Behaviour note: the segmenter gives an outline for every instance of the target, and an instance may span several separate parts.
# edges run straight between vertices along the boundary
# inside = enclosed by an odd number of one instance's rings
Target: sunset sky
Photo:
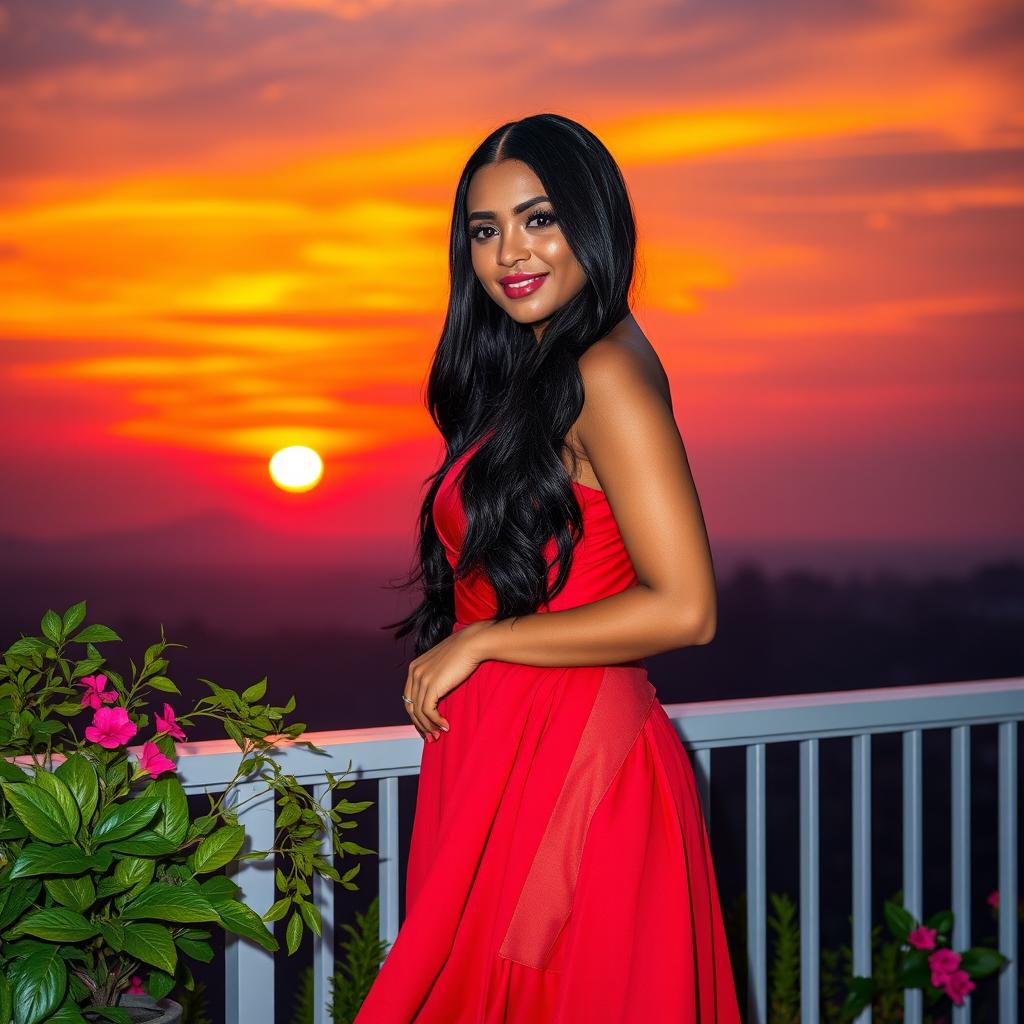
[[[597,133],[621,164],[637,210],[643,278],[635,313],[670,374],[675,410],[713,540],[1021,538],[1024,533],[1024,94],[1024,19],[1019,1],[850,3],[519,2],[511,6],[431,0],[200,0],[149,2],[0,2],[0,381],[3,397],[1,535],[45,539],[150,527],[209,512],[380,552],[408,548],[426,477],[439,462],[440,442],[421,399],[447,300],[447,233],[457,175],[476,144],[501,122],[548,110],[576,118]],[[279,447],[309,444],[324,457],[323,483],[305,494],[273,487],[266,462]]]

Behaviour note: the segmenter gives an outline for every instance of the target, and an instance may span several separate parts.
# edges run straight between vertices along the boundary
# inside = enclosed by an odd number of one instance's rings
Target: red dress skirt
[[[407,874],[405,919],[354,1024],[739,1024],[740,1018],[708,838],[688,755],[649,682],[643,662],[551,668],[487,660],[437,705],[451,731],[424,745]],[[548,607],[551,612],[602,599],[638,582],[604,492],[576,483],[585,523],[567,585]],[[456,488],[457,462],[440,488],[434,506],[435,525],[454,567],[466,523]],[[485,577],[456,582],[456,629],[495,614],[494,593]]]

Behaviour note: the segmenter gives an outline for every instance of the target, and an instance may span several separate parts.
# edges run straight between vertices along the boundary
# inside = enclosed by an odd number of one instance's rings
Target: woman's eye
[[[527,222],[527,226],[531,224],[535,221],[540,220],[544,222],[537,226],[543,228],[547,228],[552,224],[557,223],[557,219],[553,213],[549,211],[539,211],[531,215]],[[490,225],[479,225],[470,229],[468,233],[471,240],[480,240],[485,241],[492,237],[494,234],[486,235],[482,233],[486,231],[493,232],[495,229]]]

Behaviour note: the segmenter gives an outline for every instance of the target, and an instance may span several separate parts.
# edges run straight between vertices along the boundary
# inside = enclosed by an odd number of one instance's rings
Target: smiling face
[[[545,196],[542,184],[530,167],[521,160],[508,159],[479,168],[472,177],[467,195],[467,227],[474,271],[488,295],[517,322],[531,325],[539,341],[544,327],[554,312],[571,300],[586,284],[586,275],[561,231],[552,205]]]

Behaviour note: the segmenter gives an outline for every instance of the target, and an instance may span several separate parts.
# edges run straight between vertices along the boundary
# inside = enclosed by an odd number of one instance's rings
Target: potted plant
[[[354,890],[358,864],[341,875],[320,853],[321,837],[329,831],[336,854],[375,854],[344,836],[357,823],[344,817],[365,810],[373,801],[323,806],[293,777],[282,773],[272,755],[276,743],[293,742],[323,754],[313,743],[298,740],[306,725],[285,722],[294,709],[294,697],[283,708],[265,704],[266,678],[240,692],[200,679],[211,690],[182,715],[168,701],[182,695],[168,672],[167,643],[164,633],[126,677],[110,668],[97,645],[121,639],[109,626],[86,625],[84,600],[60,615],[50,609],[41,619],[41,636],[22,636],[4,652],[0,680],[0,1023],[84,1024],[89,1021],[170,1023],[180,1018],[180,1006],[166,998],[177,984],[191,992],[195,983],[187,960],[211,961],[210,928],[220,928],[276,952],[279,945],[267,923],[290,916],[285,931],[289,956],[298,948],[305,928],[321,932],[320,911],[307,899],[314,874]],[[207,813],[193,818],[176,771],[176,744],[199,718],[216,718],[241,750],[238,771],[220,796],[210,796]],[[258,779],[274,790],[280,807],[273,850],[242,852],[247,835],[229,798],[236,785]],[[242,902],[240,889],[221,869],[248,859],[262,859],[277,853],[286,865],[275,873],[280,898],[262,916]],[[325,771],[330,793],[354,783]],[[128,745],[149,733],[142,745]]]
[[[950,909],[938,911],[922,924],[898,902],[887,899],[884,904],[884,917],[888,928],[900,949],[900,962],[894,977],[885,985],[880,985],[873,977],[853,976],[847,997],[842,1007],[844,1018],[854,1018],[879,995],[897,995],[905,988],[918,988],[922,990],[926,1007],[931,1008],[946,997],[956,1006],[962,1006],[966,998],[975,987],[975,981],[997,973],[1009,960],[996,949],[979,945],[962,952],[953,951],[949,943],[955,917]]]

